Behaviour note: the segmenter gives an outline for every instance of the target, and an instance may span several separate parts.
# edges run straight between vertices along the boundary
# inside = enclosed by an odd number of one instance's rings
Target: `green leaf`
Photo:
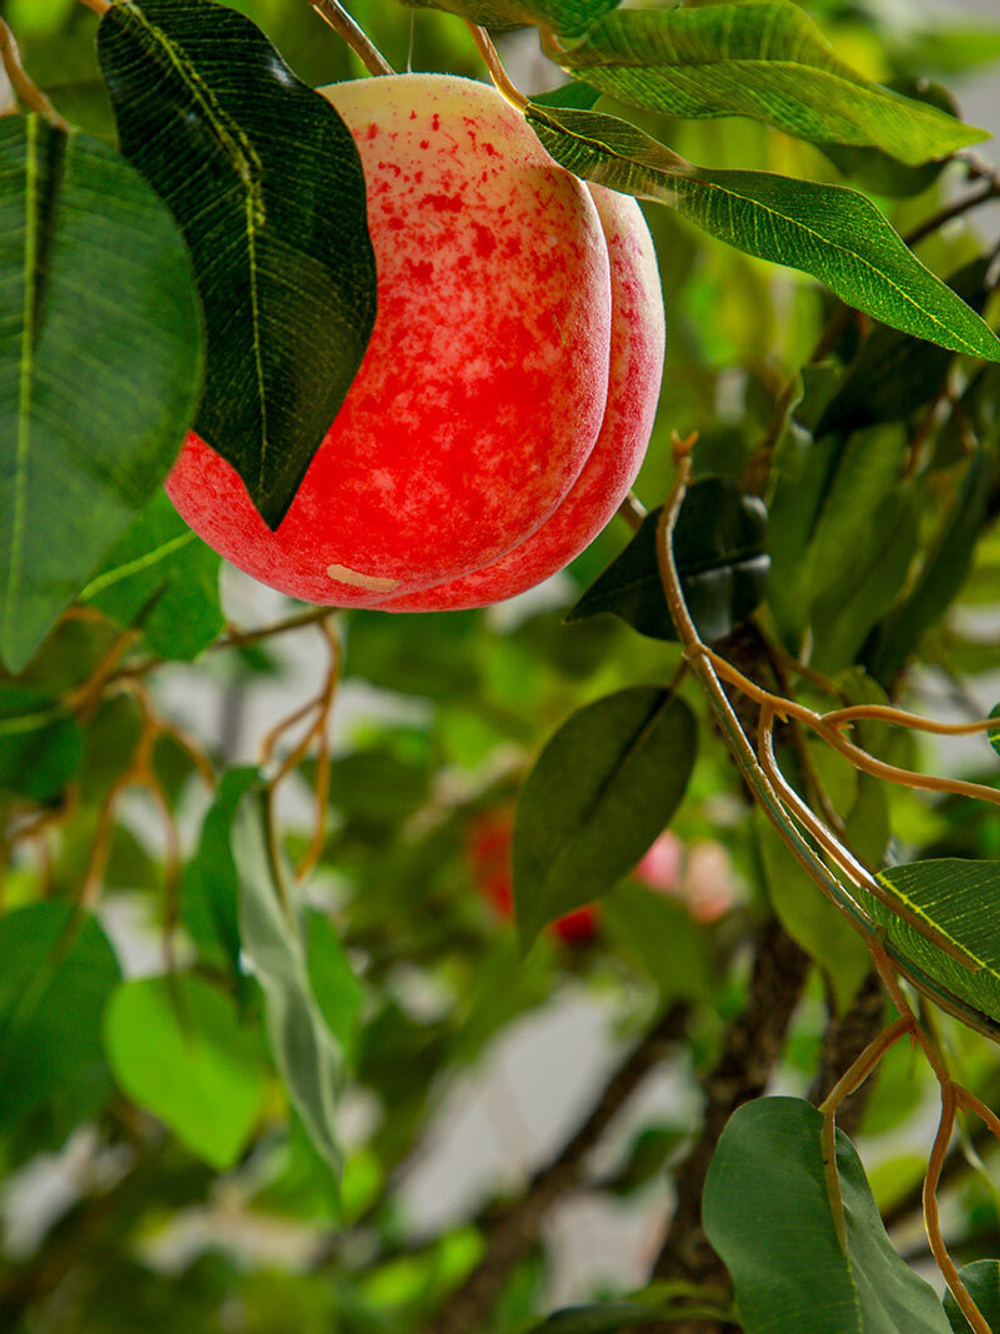
[[[161,658],[191,660],[217,636],[224,624],[218,589],[220,557],[198,538],[177,513],[164,492],[157,493],[109,553],[100,568],[79,595],[79,601],[96,606],[121,627],[140,625],[150,649]]]
[[[614,1334],[623,1329],[642,1326],[648,1329],[653,1322],[661,1322],[668,1317],[648,1307],[627,1303],[610,1303],[605,1305],[570,1308],[557,1312],[540,1324],[532,1327],[528,1334]],[[690,1318],[691,1310],[685,1310],[682,1316]],[[681,1319],[682,1313],[678,1312],[676,1318]]]
[[[171,217],[140,175],[102,144],[76,132],[64,134],[33,115],[0,118],[0,460],[0,655],[14,673],[25,666],[102,556],[133,519],[172,464],[194,412],[202,373],[199,317],[189,258]]]
[[[683,700],[660,686],[632,687],[599,700],[575,713],[546,744],[523,788],[517,808],[513,848],[514,901],[522,943],[529,945],[546,924],[606,893],[633,868],[671,818],[684,795],[693,766],[697,741],[695,716]]]
[[[970,461],[957,497],[929,551],[915,583],[901,603],[884,618],[866,649],[865,660],[869,672],[887,688],[891,687],[923,636],[946,612],[962,587],[970,567],[978,538],[990,516],[989,511],[996,484],[997,468],[991,453],[979,448]]]
[[[619,9],[600,18],[579,42],[565,43],[554,37],[545,44],[546,53],[564,69],[629,105],[680,117],[748,116],[806,140],[877,148],[912,166],[947,156],[958,149],[988,138],[988,132],[968,127],[937,108],[872,84],[840,61],[806,12],[787,0],[746,0],[742,3],[656,9]]]
[[[813,433],[818,438],[830,432],[848,432],[885,422],[906,421],[917,411],[935,401],[944,387],[954,359],[949,351],[884,327],[878,327],[866,340],[837,391],[826,406]],[[948,286],[981,315],[991,289],[986,279],[992,263],[987,257],[978,257],[949,277]]]
[[[241,941],[264,993],[268,1032],[272,1051],[288,1088],[289,1095],[317,1150],[337,1175],[343,1159],[336,1138],[336,1102],[344,1057],[324,1019],[311,985],[305,942],[286,894],[289,877],[269,836],[265,793],[254,788],[242,797],[232,824],[232,850],[239,877],[239,920]]]
[[[667,204],[708,233],[749,254],[812,274],[849,304],[888,325],[953,350],[1000,362],[1000,342],[987,324],[915,257],[874,204],[861,193],[843,187],[807,182],[762,172],[711,170],[692,165],[629,123],[601,113],[529,106],[526,116],[545,147],[568,171],[621,192]]]
[[[72,904],[53,901],[18,909],[0,919],[0,1106],[0,1125],[8,1126],[51,1100],[59,1100],[78,1118],[91,1112],[95,1092],[101,1091],[107,1077],[101,1034],[102,1013],[121,976],[115,955],[97,920],[87,913],[76,913]]]
[[[122,984],[111,999],[105,1018],[105,1045],[116,1080],[129,1097],[161,1119],[193,1152],[221,1172],[233,1166],[246,1147],[267,1096],[267,1071],[255,1035],[239,1024],[234,1003],[223,992],[192,975],[147,978]]]
[[[614,7],[620,0],[402,0],[408,6],[444,10],[487,28],[502,29],[535,24],[567,34],[585,31],[594,20]]]
[[[848,1138],[837,1131],[837,1163],[847,1229],[847,1255],[841,1252],[826,1185],[821,1144],[822,1115],[810,1104],[795,1098],[770,1097],[742,1106],[731,1118],[723,1132],[706,1179],[702,1218],[709,1241],[726,1265],[734,1281],[738,1309],[745,1334],[906,1334],[948,1334],[948,1325],[934,1291],[906,1265],[891,1246],[856,1151]]]
[[[351,966],[342,944],[329,920],[319,912],[309,911],[306,916],[307,962],[310,985],[321,1013],[330,1031],[345,1052],[352,1051],[357,1037],[364,999],[364,992]]]
[[[626,883],[609,893],[602,902],[602,915],[607,933],[621,945],[655,981],[659,989],[661,1004],[666,1005],[682,999],[702,999],[710,995],[711,973],[705,931],[693,918],[685,905],[678,900],[639,885]]]
[[[143,173],[172,211],[190,247],[207,326],[208,358],[206,385],[194,429],[237,469],[265,522],[277,528],[350,386],[367,346],[375,316],[375,266],[366,224],[364,179],[353,139],[329,101],[296,79],[258,28],[243,15],[204,0],[126,0],[109,8],[98,30],[98,52],[117,118],[122,151]]]
[[[734,482],[725,478],[705,478],[694,483],[685,497],[674,534],[674,552],[687,604],[703,639],[710,643],[726,636],[757,607],[764,597],[770,561],[767,552],[767,513],[760,499],[742,494]],[[604,613],[614,613],[644,635],[668,641],[677,638],[664,593],[657,557],[656,531],[661,508],[648,515],[631,542],[568,612],[567,621],[576,621]]]
[[[943,992],[941,1003],[946,1006],[951,996],[983,1017],[986,1031],[1000,1032],[1000,938],[995,927],[1000,913],[1000,863],[947,858],[908,863],[883,870],[877,879],[912,912],[950,942],[967,963],[952,957],[871,896],[858,889],[857,893],[872,918],[885,928],[888,939],[917,972],[924,975]]]
[[[960,1269],[960,1277],[993,1333],[1000,1334],[1000,1260],[981,1260]],[[971,1334],[971,1329],[950,1291],[946,1291],[944,1298],[944,1308],[954,1334]]]
[[[47,802],[59,796],[79,767],[82,757],[82,743],[80,731],[75,719],[59,702],[40,691],[4,686],[0,690],[0,787],[38,802]]]
[[[241,799],[260,780],[257,768],[247,766],[231,770],[221,778],[214,802],[204,817],[197,851],[184,870],[181,893],[181,910],[183,922],[203,955],[212,961],[227,964],[234,981],[243,977],[240,958],[241,948],[238,914],[239,887],[237,871],[231,848],[232,822]]]

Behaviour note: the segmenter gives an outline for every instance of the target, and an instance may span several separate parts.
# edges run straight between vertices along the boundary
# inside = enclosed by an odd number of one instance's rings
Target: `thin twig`
[[[525,112],[530,104],[529,100],[514,84],[505,71],[495,47],[485,29],[467,21],[467,25],[479,52],[498,92],[519,112]]]
[[[617,510],[618,515],[623,518],[633,532],[638,532],[647,516],[646,509],[633,492],[629,491]]]
[[[377,76],[394,75],[395,71],[359,25],[337,0],[308,0],[312,8],[347,43],[370,73]]]
[[[59,130],[69,132],[70,126],[58,113],[49,99],[32,81],[23,67],[17,43],[8,24],[0,17],[0,57],[9,80],[21,103],[30,110],[40,114]]]
[[[906,244],[912,248],[931,235],[937,232],[949,222],[993,200],[1000,198],[1000,179],[988,179],[984,186],[943,209],[938,213],[908,233],[904,238]]]

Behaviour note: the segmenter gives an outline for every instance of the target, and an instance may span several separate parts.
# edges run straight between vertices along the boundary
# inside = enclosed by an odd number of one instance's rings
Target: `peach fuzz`
[[[633,201],[589,189],[551,160],[518,113],[487,85],[442,75],[401,75],[336,85],[324,90],[352,130],[366,174],[369,225],[378,269],[378,312],[373,337],[357,376],[277,533],[264,525],[233,468],[192,433],[167,481],[168,494],[189,525],[227,559],[263,582],[299,598],[320,604],[436,609],[496,601],[543,579],[578,553],[610,517],[635,474],[648,437],[662,363],[662,308],[649,236]]]

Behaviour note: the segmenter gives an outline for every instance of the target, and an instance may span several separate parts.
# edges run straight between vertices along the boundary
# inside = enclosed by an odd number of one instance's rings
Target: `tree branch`
[[[531,1251],[537,1241],[546,1214],[555,1203],[582,1185],[585,1179],[585,1158],[641,1083],[683,1035],[688,1013],[686,1005],[674,1005],[620,1065],[586,1120],[554,1160],[535,1174],[523,1195],[484,1214],[481,1224],[486,1235],[486,1252],[483,1260],[435,1316],[426,1334],[472,1334],[487,1327],[491,1312],[511,1272]]]
[[[804,951],[787,935],[776,919],[763,924],[758,933],[750,989],[745,1010],[728,1028],[719,1061],[704,1082],[705,1111],[702,1131],[676,1174],[677,1205],[654,1270],[655,1279],[679,1280],[728,1289],[731,1284],[726,1270],[710,1246],[701,1224],[701,1202],[706,1174],[725,1124],[737,1108],[763,1094],[783,1048],[789,1027],[802,994],[810,962]],[[692,1331],[729,1329],[716,1323],[694,1320],[668,1326],[653,1324],[639,1334],[688,1334]]]
[[[378,76],[394,75],[395,71],[360,26],[337,0],[309,0],[312,8],[347,44],[355,53],[371,74]]]
[[[885,994],[877,974],[873,971],[866,977],[852,1003],[842,1017],[831,1015],[822,1043],[818,1072],[808,1095],[810,1101],[818,1106],[824,1101],[842,1075],[846,1072],[881,1030],[885,1021]],[[837,1113],[837,1126],[849,1135],[857,1129],[876,1081],[874,1074],[867,1079],[857,1091],[844,1101]]]

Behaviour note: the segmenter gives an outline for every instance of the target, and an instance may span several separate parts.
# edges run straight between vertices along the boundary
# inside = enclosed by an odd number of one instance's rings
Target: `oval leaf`
[[[812,274],[849,304],[888,325],[952,350],[1000,362],[1000,341],[986,323],[911,252],[880,211],[864,195],[844,187],[797,180],[765,172],[705,169],[691,164],[628,122],[596,112],[531,106],[525,114],[546,148],[564,167],[578,175],[621,192],[667,204],[706,232],[749,254]]]
[[[288,877],[268,836],[264,793],[255,788],[241,799],[232,824],[232,851],[239,878],[239,923],[241,940],[264,992],[267,1025],[272,1051],[293,1102],[317,1150],[336,1173],[343,1161],[336,1137],[335,1110],[343,1063],[342,1053],[324,1020],[311,984],[306,948],[297,922],[284,896]]]
[[[0,1125],[9,1126],[25,1114],[36,1114],[43,1103],[58,1101],[72,1124],[91,1113],[108,1080],[101,1037],[102,1011],[122,976],[114,952],[97,920],[88,913],[77,914],[72,904],[46,901],[13,911],[0,919],[0,1112]]]
[[[0,414],[0,655],[13,672],[23,668],[109,546],[128,525],[172,464],[193,415],[201,380],[201,330],[189,257],[170,215],[140,175],[101,143],[75,132],[65,134],[33,116],[0,119]]]
[[[579,43],[564,45],[556,39],[546,43],[546,51],[560,67],[627,104],[680,117],[715,117],[739,115],[765,122],[801,139],[880,149],[906,164],[919,165],[990,137],[987,132],[967,126],[935,107],[873,84],[840,61],[810,17],[790,0],[752,0],[742,3],[648,9],[619,9],[600,18]]]
[[[132,1099],[161,1119],[191,1150],[221,1172],[233,1166],[246,1146],[267,1095],[267,1069],[253,1034],[239,1024],[234,1003],[223,992],[193,976],[176,975],[143,979],[122,984],[111,999],[105,1018],[105,1045],[117,1082]]]
[[[742,494],[731,479],[705,478],[695,483],[685,496],[674,535],[674,552],[687,604],[702,638],[709,643],[724,637],[759,605],[765,594],[770,561],[767,552],[767,512],[759,498]],[[665,598],[657,557],[656,530],[661,509],[649,513],[631,542],[566,615],[569,622],[604,613],[614,613],[647,637],[674,641],[677,637]]]
[[[960,1272],[960,1276],[982,1315],[987,1322],[993,1334],[1000,1334],[1000,1260],[982,1260],[964,1267]],[[954,1334],[971,1334],[971,1328],[949,1290],[944,1295],[944,1308]]]
[[[695,716],[684,701],[664,688],[650,686],[630,688],[601,699],[574,714],[548,742],[523,787],[517,810],[513,848],[514,899],[521,941],[528,946],[545,925],[607,892],[634,867],[671,818],[684,795],[696,754],[697,734]]]
[[[947,1005],[951,996],[983,1017],[987,1030],[1000,1037],[1000,938],[995,925],[1000,917],[1000,863],[947,858],[915,862],[889,868],[879,873],[879,881],[925,922],[952,943],[965,959],[966,964],[952,957],[893,914],[889,908],[862,891],[857,891],[871,917],[885,928],[888,939],[917,972],[930,978],[944,993],[940,1003]]]
[[[837,1132],[837,1163],[847,1228],[847,1255],[840,1250],[824,1174],[820,1112],[801,1099],[772,1096],[744,1105],[731,1117],[721,1137],[706,1179],[702,1216],[706,1235],[732,1275],[742,1327],[747,1334],[920,1334],[949,1334],[948,1322],[931,1287],[905,1264],[891,1246],[857,1153],[847,1136]]]
[[[141,170],[173,213],[191,249],[207,326],[208,356],[206,386],[194,427],[238,471],[260,513],[273,529],[283,519],[309,463],[336,415],[360,364],[374,323],[376,299],[374,258],[367,230],[364,177],[352,137],[329,101],[295,78],[263,34],[248,18],[206,0],[121,0],[104,15],[97,38],[100,62],[116,113],[122,152]]]

